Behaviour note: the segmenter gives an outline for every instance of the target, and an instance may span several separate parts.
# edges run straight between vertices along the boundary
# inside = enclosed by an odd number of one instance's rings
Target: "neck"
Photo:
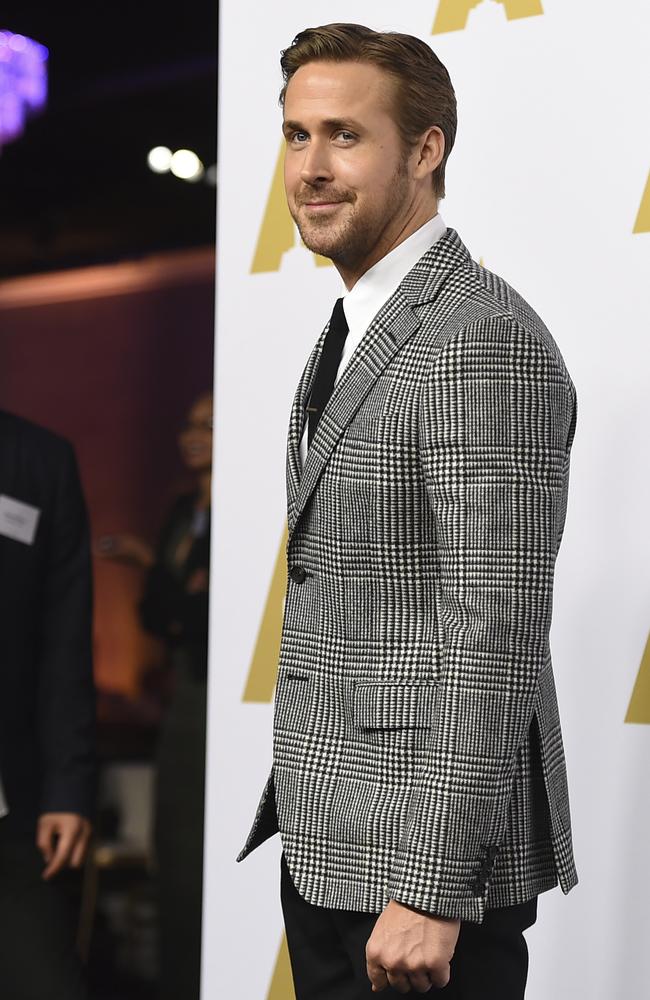
[[[371,268],[407,239],[415,232],[437,215],[439,202],[428,199],[424,203],[411,205],[406,213],[388,221],[371,250],[361,259],[353,261],[347,260],[332,260],[336,267],[348,291],[352,289],[358,280]]]

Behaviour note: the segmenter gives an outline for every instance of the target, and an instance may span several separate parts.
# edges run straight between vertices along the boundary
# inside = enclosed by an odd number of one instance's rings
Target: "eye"
[[[291,133],[288,138],[291,143],[296,144],[302,144],[308,141],[309,136],[306,132],[297,130]]]
[[[357,139],[357,136],[353,133],[347,130],[341,129],[335,135],[335,140],[343,143],[344,144],[349,144],[353,142]]]

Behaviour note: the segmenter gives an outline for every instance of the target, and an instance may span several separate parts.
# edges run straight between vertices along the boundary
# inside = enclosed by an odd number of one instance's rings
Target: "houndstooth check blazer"
[[[380,912],[391,898],[434,914],[480,922],[486,908],[520,903],[559,883],[566,893],[576,883],[564,758],[549,646],[554,565],[565,521],[570,453],[576,414],[575,391],[555,342],[537,315],[505,282],[473,262],[457,234],[449,229],[410,272],[377,315],[343,373],[323,413],[301,474],[298,447],[325,330],[310,356],[293,402],[288,439],[288,578],[275,705],[273,768],[241,859],[279,828],[288,866],[300,895],[319,906]]]

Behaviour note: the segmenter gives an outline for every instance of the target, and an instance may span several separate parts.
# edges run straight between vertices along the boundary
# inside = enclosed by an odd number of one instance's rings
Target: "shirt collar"
[[[374,317],[397,288],[403,279],[433,244],[445,234],[446,226],[441,216],[437,214],[386,255],[359,278],[352,289],[343,298],[344,311],[350,332],[365,331]]]

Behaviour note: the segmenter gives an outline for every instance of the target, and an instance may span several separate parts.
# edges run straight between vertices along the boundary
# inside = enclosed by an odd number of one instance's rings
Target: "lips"
[[[313,212],[323,212],[334,209],[345,202],[341,201],[323,201],[321,202],[306,202],[302,203],[302,207]]]

